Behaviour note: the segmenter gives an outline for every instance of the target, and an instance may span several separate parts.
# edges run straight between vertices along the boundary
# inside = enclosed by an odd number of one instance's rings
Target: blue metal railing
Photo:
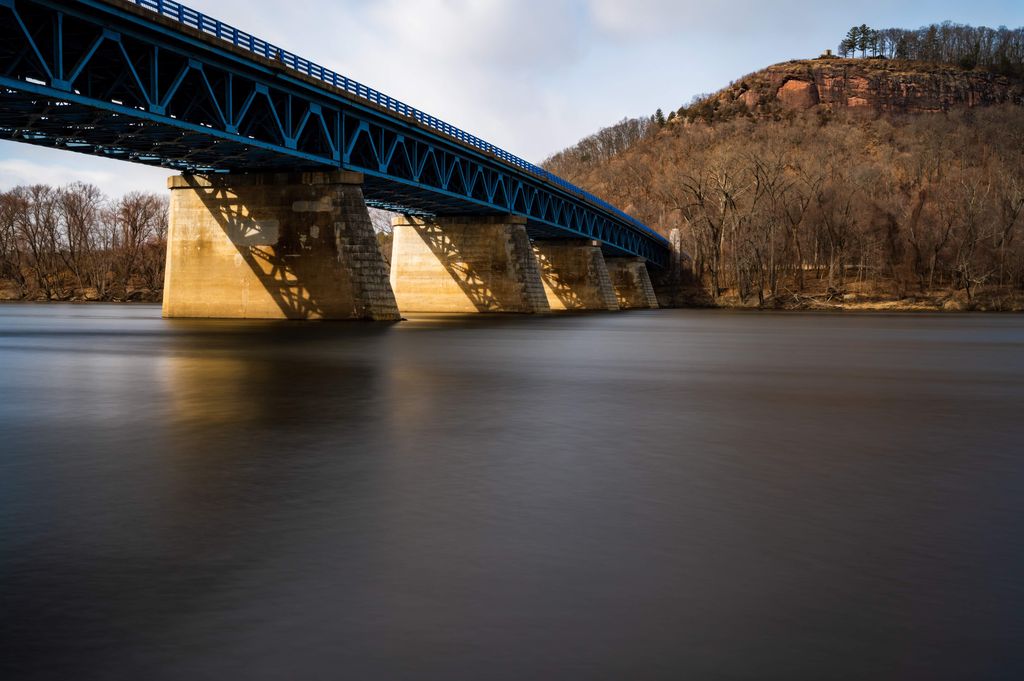
[[[425,126],[498,158],[508,164],[534,174],[572,194],[613,213],[637,228],[664,241],[662,237],[638,220],[590,193],[545,170],[458,128],[367,86],[321,66],[172,0],[133,0],[134,4],[152,11],[259,56],[279,62],[285,66],[396,113],[413,119]]]

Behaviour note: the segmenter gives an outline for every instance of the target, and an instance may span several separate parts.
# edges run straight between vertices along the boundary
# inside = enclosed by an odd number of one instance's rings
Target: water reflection
[[[423,317],[401,325],[164,322],[155,308],[0,307],[0,621],[0,678],[495,679],[550,678],[1013,678],[1024,666],[1021,652],[1024,558],[1020,405],[1024,399],[1024,323],[1017,317],[746,315],[666,311],[521,319]]]

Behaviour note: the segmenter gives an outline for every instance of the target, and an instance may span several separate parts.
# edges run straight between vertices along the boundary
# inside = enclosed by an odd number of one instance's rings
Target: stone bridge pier
[[[393,241],[391,263],[391,283],[400,309],[404,312],[441,312],[446,313],[479,312],[547,313],[551,309],[542,283],[538,261],[527,234],[525,218],[513,216],[467,216],[428,218],[401,216],[393,218]]]
[[[659,305],[646,263],[645,258],[635,257],[606,258],[606,262],[620,308],[625,309],[634,309],[638,308],[657,309]]]
[[[534,241],[534,250],[540,265],[541,276],[549,305],[554,310],[618,310],[620,306],[599,243],[589,240],[557,239],[546,239]]]
[[[659,307],[643,258],[605,258],[599,243],[585,239],[542,239],[531,242],[527,232],[525,217],[507,216],[466,216],[429,218],[402,216],[393,219],[393,242],[391,262],[391,283],[399,308],[404,312],[466,313],[483,312],[544,313],[554,310],[610,310]]]
[[[378,245],[362,193],[362,174],[341,171],[316,173],[177,176],[169,180],[171,195],[163,315],[170,318],[328,319],[400,320],[400,312],[472,313],[477,312],[547,313],[553,310],[609,310],[658,306],[643,258],[605,258],[598,242],[584,239],[529,239],[526,218],[508,215],[424,217],[400,216],[393,219],[393,246],[390,273]]]
[[[388,278],[387,265],[379,249],[362,193],[362,174],[349,172],[320,173],[182,176],[169,178],[171,194],[163,314],[169,318],[329,319],[399,320],[400,316]]]

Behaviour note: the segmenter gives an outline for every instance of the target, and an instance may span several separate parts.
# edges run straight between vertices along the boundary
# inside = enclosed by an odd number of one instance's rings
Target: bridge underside
[[[42,94],[24,91],[26,83],[16,83],[21,90],[4,87],[0,90],[0,139],[176,170],[186,173],[218,174],[225,173],[238,174],[257,167],[261,173],[328,172],[337,170],[337,164],[298,159],[249,140],[243,141],[213,132],[169,126],[157,117],[150,119],[143,110],[127,117],[122,111],[97,108],[96,102],[79,102],[70,93],[67,100],[53,100]],[[507,216],[508,211],[450,193],[439,193],[435,188],[401,180],[389,175],[372,173],[363,168],[363,192],[367,205],[417,216]],[[531,239],[579,238],[579,234],[566,234],[566,229],[527,217],[525,225]],[[629,250],[602,241],[602,251],[611,258],[633,255]],[[7,85],[4,78],[0,76],[0,86]]]
[[[124,0],[0,0],[0,138],[167,168],[193,174],[356,171],[365,177],[363,188],[368,204],[419,216],[514,215],[524,218],[532,238],[585,238],[600,241],[607,256],[642,256],[657,267],[668,263],[667,241],[625,214],[555,177],[438,120],[359,84],[309,64],[253,38],[181,7],[176,22]]]
[[[158,119],[150,120],[142,110],[130,117],[119,111],[99,108],[96,102],[75,102],[69,93],[66,100],[55,100],[24,90],[41,88],[0,78],[0,138],[13,141],[188,172],[213,172],[235,168],[258,168],[267,172],[293,170],[296,165],[295,159],[283,156],[276,150],[255,145],[249,140],[232,139],[205,132],[170,126]]]

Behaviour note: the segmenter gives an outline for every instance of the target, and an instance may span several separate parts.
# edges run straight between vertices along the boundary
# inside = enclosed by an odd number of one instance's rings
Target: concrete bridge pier
[[[527,233],[525,217],[506,216],[467,216],[428,218],[400,216],[393,219],[393,247],[391,261],[391,285],[402,312],[441,312],[446,313],[483,312],[542,313],[550,311],[537,260]]]
[[[541,275],[548,302],[552,310],[619,310],[619,304],[600,245],[596,242],[584,239],[545,239],[534,241],[534,248],[540,267]]]
[[[641,257],[616,257],[606,258],[606,262],[619,305],[621,309],[633,309],[638,308],[655,309],[660,308],[646,264],[646,260]]]
[[[163,310],[165,318],[337,319],[399,320],[400,316],[362,194],[362,174],[348,172],[188,176],[170,177],[171,200]]]

